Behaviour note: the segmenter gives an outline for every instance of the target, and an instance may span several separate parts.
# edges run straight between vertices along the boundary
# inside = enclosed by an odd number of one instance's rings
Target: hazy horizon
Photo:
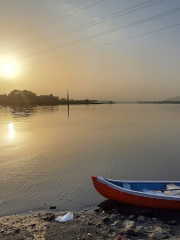
[[[15,89],[24,90],[29,90],[39,95],[48,94],[52,93],[61,98],[66,97],[67,88],[70,92],[70,98],[77,99],[91,99],[121,101],[159,101],[175,97],[180,95],[180,83],[179,79],[180,73],[179,63],[180,59],[179,38],[180,40],[180,24],[179,16],[180,1],[176,0],[167,1],[151,0],[153,1],[131,0],[113,0],[109,1],[91,0],[62,1],[54,0],[25,1],[21,0],[12,1],[8,0],[0,0],[0,7],[1,11],[0,18],[0,63],[1,67],[0,76],[0,94],[8,93]],[[176,9],[175,13],[117,31],[69,45],[64,45],[87,38],[121,27],[152,17],[168,12]],[[126,14],[127,11],[121,13],[122,16],[117,17],[90,27],[84,24],[94,21],[98,24],[97,20],[129,8],[128,12],[141,7],[142,9]],[[79,31],[74,30],[70,33],[55,38],[56,34],[64,33],[72,29],[82,26],[83,24],[87,27]],[[23,47],[23,46],[51,37],[55,37],[50,40],[29,46]],[[14,64],[13,69],[10,69],[10,65],[2,67],[5,63]],[[67,15],[82,8],[87,8],[68,16]],[[154,4],[143,8],[142,7],[150,4]],[[117,42],[113,44],[105,45],[112,42]],[[133,9],[136,4],[140,6]],[[54,48],[54,50],[46,51],[46,50]],[[178,26],[170,27],[174,25]],[[160,30],[164,28],[168,29]],[[153,31],[157,32],[149,33]]]

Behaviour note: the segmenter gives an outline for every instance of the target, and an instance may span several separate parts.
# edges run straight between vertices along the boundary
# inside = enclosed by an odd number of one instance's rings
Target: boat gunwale
[[[108,179],[101,177],[98,176],[98,178],[101,178],[106,180],[109,181],[119,182],[124,183],[175,183],[173,184],[178,183],[180,184],[180,181],[168,181],[162,180],[163,181],[159,180],[156,180],[158,181],[154,180],[153,181],[151,180],[152,181],[146,180],[120,180]]]
[[[149,193],[137,191],[129,189],[126,189],[110,182],[109,181],[119,182],[124,183],[141,183],[139,182],[146,183],[180,183],[180,181],[146,181],[126,181],[120,180],[106,179],[102,177],[97,177],[97,181],[98,181],[112,188],[122,192],[137,196],[139,196],[147,198],[158,199],[163,200],[176,201],[180,201],[180,195],[179,197],[175,196],[161,195],[157,195]]]

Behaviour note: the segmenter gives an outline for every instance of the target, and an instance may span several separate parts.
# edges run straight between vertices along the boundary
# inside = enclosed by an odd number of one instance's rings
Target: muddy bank
[[[180,239],[180,224],[179,211],[174,212],[172,211],[156,211],[144,209],[138,209],[138,213],[132,206],[117,205],[113,205],[114,207],[106,210],[102,205],[106,205],[106,201],[98,207],[96,207],[89,209],[85,209],[82,211],[73,213],[74,217],[72,221],[65,223],[61,223],[54,221],[57,216],[63,215],[68,212],[47,212],[33,213],[21,216],[16,215],[3,217],[0,218],[0,240],[28,240],[37,239],[56,240],[77,239],[81,240],[92,239],[99,240],[108,239],[108,240],[119,239]]]

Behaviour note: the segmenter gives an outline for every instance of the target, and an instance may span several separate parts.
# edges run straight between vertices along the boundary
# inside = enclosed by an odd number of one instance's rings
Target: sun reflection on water
[[[14,127],[13,123],[9,123],[8,125],[9,131],[9,139],[13,139],[14,137],[14,132],[15,134]]]

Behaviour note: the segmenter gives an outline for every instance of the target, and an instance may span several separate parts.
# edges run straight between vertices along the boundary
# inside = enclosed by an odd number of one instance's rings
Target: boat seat
[[[123,183],[123,188],[131,190],[131,187],[129,183]]]

